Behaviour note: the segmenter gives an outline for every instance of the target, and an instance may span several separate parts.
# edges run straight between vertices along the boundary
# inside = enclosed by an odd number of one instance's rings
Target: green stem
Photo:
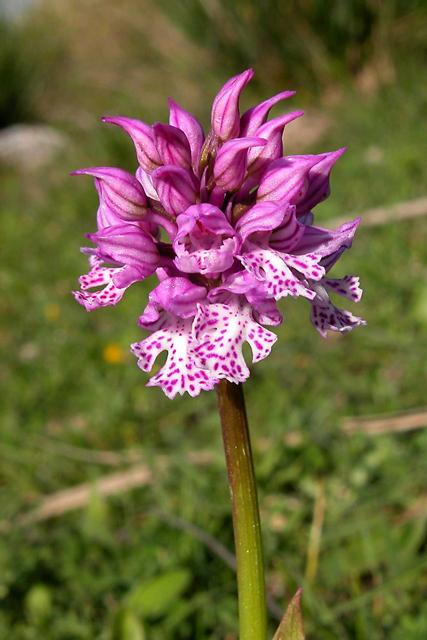
[[[222,380],[216,385],[228,474],[232,505],[237,567],[239,611],[240,640],[267,640],[267,622],[265,588],[264,567],[259,510],[251,447],[242,385]]]

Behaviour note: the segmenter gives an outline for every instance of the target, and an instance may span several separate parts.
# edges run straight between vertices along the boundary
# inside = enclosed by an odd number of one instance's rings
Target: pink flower
[[[88,238],[99,245],[96,250],[82,249],[91,256],[89,260],[91,268],[88,274],[82,276],[79,280],[82,291],[73,293],[76,299],[89,311],[103,306],[114,305],[122,298],[125,291],[131,284],[153,274],[159,264],[160,258],[158,250],[153,238],[149,233],[136,226],[129,224],[106,227],[95,234],[87,234]],[[105,285],[104,289],[90,293],[88,289]],[[101,266],[104,262],[115,266],[109,267]]]
[[[123,128],[134,141],[139,166],[134,176],[122,170],[105,167],[80,170],[74,173],[93,175],[100,200],[97,216],[97,233],[87,235],[97,248],[81,250],[89,256],[90,272],[79,279],[81,290],[73,294],[88,311],[118,302],[128,286],[156,273],[159,281],[148,296],[148,303],[138,323],[150,336],[130,346],[144,372],[150,372],[159,353],[168,352],[166,363],[149,381],[148,386],[160,386],[169,398],[186,392],[193,396],[211,388],[223,378],[239,384],[251,375],[241,350],[246,341],[251,347],[253,364],[268,356],[277,338],[266,326],[278,326],[283,319],[276,303],[284,298],[302,297],[310,306],[310,320],[324,338],[329,330],[344,332],[366,323],[349,311],[336,308],[330,297],[336,294],[358,303],[362,294],[357,277],[329,278],[329,271],[351,244],[360,219],[344,224],[336,232],[313,225],[313,208],[330,195],[330,171],[345,149],[323,154],[282,157],[282,130],[303,112],[295,112],[267,120],[271,107],[295,92],[282,92],[239,115],[239,101],[242,90],[253,75],[250,69],[230,79],[216,96],[211,113],[211,130],[206,137],[198,120],[170,99],[170,123],[151,126],[138,120],[118,117],[104,119]],[[170,239],[160,235],[159,225]]]
[[[177,218],[178,232],[173,243],[173,247],[177,256],[174,261],[177,268],[184,273],[199,273],[211,277],[218,277],[220,273],[225,271],[233,265],[238,246],[238,242],[235,231],[219,208],[210,204],[192,205]]]

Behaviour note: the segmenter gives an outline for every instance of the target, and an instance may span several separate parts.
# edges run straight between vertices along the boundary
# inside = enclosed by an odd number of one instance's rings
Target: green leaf
[[[175,602],[187,587],[191,579],[191,573],[184,569],[178,569],[163,574],[151,580],[142,582],[131,591],[126,598],[126,605],[131,608],[138,614],[142,616],[158,616],[167,612],[171,604]]]
[[[145,640],[146,638],[143,626],[141,621],[135,613],[135,612],[127,608],[121,608],[115,616],[110,637],[109,635],[110,640]]]
[[[305,640],[305,636],[303,628],[303,622],[301,608],[301,595],[302,589],[299,589],[289,604],[281,623],[273,639],[274,640]]]

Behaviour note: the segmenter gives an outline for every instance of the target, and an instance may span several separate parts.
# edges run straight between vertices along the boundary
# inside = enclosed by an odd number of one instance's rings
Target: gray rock
[[[7,19],[12,19],[17,18],[24,14],[28,7],[37,3],[39,0],[0,0],[0,18]]]
[[[0,131],[0,164],[15,166],[27,170],[36,169],[46,165],[60,152],[70,145],[70,139],[66,135],[47,125],[30,125],[18,124],[6,128]]]

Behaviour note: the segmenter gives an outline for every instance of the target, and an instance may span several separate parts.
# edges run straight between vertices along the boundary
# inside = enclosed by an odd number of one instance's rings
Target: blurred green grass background
[[[69,172],[83,166],[110,165],[136,170],[133,147],[125,135],[100,123],[101,115],[118,114],[150,121],[167,121],[167,96],[174,99],[208,125],[211,100],[227,77],[253,65],[257,76],[243,98],[243,109],[285,88],[299,91],[285,109],[307,108],[303,126],[285,138],[286,153],[321,152],[347,146],[347,152],[332,172],[332,197],[315,210],[319,222],[426,195],[427,85],[422,73],[427,57],[427,3],[420,0],[354,0],[257,3],[253,0],[151,4],[143,1],[47,0],[0,28],[0,127],[22,123],[52,126],[66,137],[61,151],[49,162],[40,163],[34,145],[22,160],[1,162],[1,328],[0,613],[0,636],[13,640],[237,639],[235,575],[200,536],[200,529],[233,550],[229,497],[214,393],[168,401],[159,389],[145,389],[146,378],[128,352],[129,344],[143,337],[135,321],[144,308],[149,284],[133,285],[119,306],[88,314],[69,295],[87,264],[78,250],[85,232],[93,230],[97,196],[90,181],[69,178]],[[365,293],[355,312],[368,320],[368,327],[323,341],[309,324],[305,301],[281,301],[284,321],[271,357],[256,366],[245,387],[255,451],[265,541],[268,591],[282,610],[298,586],[303,585],[307,637],[311,640],[424,640],[427,636],[427,428],[404,433],[346,435],[342,428],[343,417],[387,414],[425,407],[427,365],[427,225],[424,217],[359,230],[352,250],[341,261],[334,276],[359,273]],[[105,499],[94,489],[86,507],[38,522],[22,519],[47,495],[127,468],[130,453],[151,469],[151,483]],[[318,561],[310,534],[315,508],[325,506]],[[119,453],[115,464],[101,464],[96,452]],[[204,451],[195,464],[191,452]]]

